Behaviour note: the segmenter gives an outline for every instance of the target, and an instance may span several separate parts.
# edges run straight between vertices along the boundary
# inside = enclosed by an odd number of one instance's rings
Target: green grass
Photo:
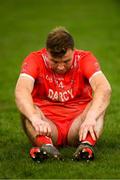
[[[120,113],[119,109],[120,105],[120,99],[119,101],[120,93],[119,86],[120,78],[119,74],[120,70],[120,20],[120,0],[84,0],[86,1],[78,0],[62,0],[58,1],[54,0],[7,0],[5,1],[0,1],[0,178],[17,179],[47,179],[93,179],[120,179],[120,121]],[[60,150],[66,158],[64,162],[48,161],[42,164],[36,164],[30,159],[28,153],[31,146],[22,130],[19,118],[19,114],[14,103],[14,89],[19,73],[20,66],[25,56],[29,54],[32,51],[40,49],[44,46],[46,35],[52,28],[59,25],[66,26],[75,38],[76,47],[81,49],[90,50],[94,53],[99,60],[103,71],[112,85],[113,92],[110,106],[109,107],[106,118],[104,131],[103,135],[97,144],[95,151],[96,153],[96,158],[94,162],[87,163],[83,162],[73,162],[71,159],[72,153],[76,150],[73,148],[65,148]]]

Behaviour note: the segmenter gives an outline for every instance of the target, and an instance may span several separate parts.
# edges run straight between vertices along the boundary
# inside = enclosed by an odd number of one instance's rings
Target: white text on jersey
[[[60,92],[62,91],[57,92],[59,91],[54,91],[51,89],[49,89],[48,94],[48,98],[49,98],[56,101],[64,102],[69,100],[75,97],[73,95],[72,89],[69,89],[65,91]]]

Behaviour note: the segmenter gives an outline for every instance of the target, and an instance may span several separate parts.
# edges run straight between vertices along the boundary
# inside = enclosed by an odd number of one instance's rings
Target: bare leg
[[[25,132],[29,139],[32,143],[33,144],[35,145],[35,141],[36,135],[38,135],[34,128],[33,127],[30,121],[23,115],[21,115],[21,117],[23,128]],[[51,136],[54,145],[56,145],[58,136],[58,132],[57,128],[53,122],[47,119],[44,120],[47,121],[51,127],[52,131],[52,138]],[[39,114],[39,109],[37,106],[36,108]]]
[[[77,119],[74,120],[70,128],[68,134],[68,138],[67,136],[68,140],[68,144],[72,146],[76,146],[78,144],[79,138],[79,130],[81,125],[84,120],[89,109],[91,105],[91,101],[86,107],[82,114],[79,116],[79,120]],[[104,121],[104,117],[105,113],[104,113],[97,119],[97,123],[95,128],[97,133],[96,136],[97,134],[97,138],[99,138],[102,132],[103,128]]]

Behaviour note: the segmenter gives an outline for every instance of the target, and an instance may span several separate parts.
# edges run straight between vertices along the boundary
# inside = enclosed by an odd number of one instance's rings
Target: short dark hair
[[[73,51],[74,47],[74,42],[73,38],[69,32],[63,27],[57,27],[51,31],[48,35],[46,41],[46,47],[49,52],[50,52],[53,57],[60,57],[64,56],[67,50],[68,49],[72,49]]]

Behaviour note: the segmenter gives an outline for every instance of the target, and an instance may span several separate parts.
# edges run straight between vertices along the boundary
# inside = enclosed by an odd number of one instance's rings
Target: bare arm
[[[32,98],[31,93],[33,89],[34,84],[34,80],[32,80],[28,78],[24,77],[20,77],[17,82],[16,88],[15,91],[15,100],[18,108],[21,113],[25,115],[28,119],[30,119],[32,115],[36,114],[36,109],[34,107]]]
[[[31,79],[27,77],[20,77],[18,80],[15,91],[15,100],[18,108],[20,112],[26,116],[30,121],[37,132],[42,135],[46,135],[50,136],[51,134],[51,129],[47,122],[43,121],[44,119],[43,113],[40,110],[38,114],[38,112],[35,107],[33,103],[32,97],[31,94],[32,91],[34,86],[34,80]]]
[[[109,83],[103,73],[101,74],[99,74],[92,78],[91,82],[90,83],[92,88],[94,92],[94,94],[91,107],[89,109],[85,119],[80,128],[80,140],[81,140],[85,139],[88,132],[88,131],[90,132],[93,139],[96,140],[95,131],[94,126],[95,128],[96,120],[103,114],[101,113],[105,112],[110,102],[111,92],[111,88]]]

